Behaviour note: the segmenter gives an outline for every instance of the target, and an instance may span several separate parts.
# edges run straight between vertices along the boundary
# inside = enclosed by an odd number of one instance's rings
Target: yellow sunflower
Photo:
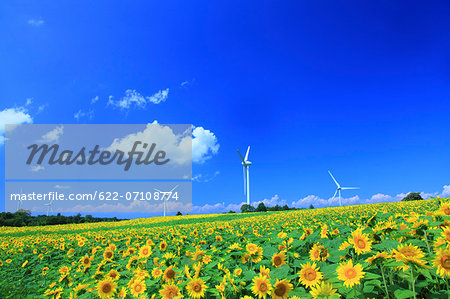
[[[310,253],[310,259],[313,261],[326,261],[326,258],[330,256],[327,249],[323,246],[317,243],[315,244],[314,244],[309,253]]]
[[[310,294],[311,294],[313,298],[328,298],[332,296],[336,296],[340,297],[340,295],[336,293],[337,291],[338,290],[334,289],[331,283],[327,283],[323,281],[321,283],[316,286],[312,287],[311,288]]]
[[[261,276],[270,277],[270,269],[265,267],[266,266],[260,266],[260,274]]]
[[[159,248],[161,251],[165,251],[166,250],[168,246],[167,242],[163,241],[159,244]]]
[[[434,261],[434,266],[437,267],[437,274],[438,274],[443,277],[447,277],[450,276],[450,250],[448,249],[438,249],[436,257]]]
[[[258,298],[266,298],[266,296],[271,294],[272,287],[268,278],[263,276],[255,276],[253,280],[253,284],[251,288],[253,294],[258,296]]]
[[[108,278],[101,281],[97,284],[97,292],[100,298],[104,299],[105,298],[111,298],[115,295],[114,294],[116,291],[117,284],[109,278]]]
[[[246,245],[246,249],[249,254],[252,255],[256,254],[258,250],[259,245],[258,247],[257,245],[253,243],[250,243]]]
[[[272,256],[272,262],[273,266],[278,267],[279,267],[284,264],[286,264],[286,256],[284,251],[280,251],[282,252],[277,253]]]
[[[371,251],[372,242],[369,239],[368,235],[362,233],[362,229],[358,229],[353,232],[352,231],[351,237],[349,237],[348,243],[352,244],[355,250],[355,251],[358,255],[364,253]]]
[[[90,257],[86,255],[87,256],[85,256],[81,259],[81,263],[83,267],[87,269],[88,268],[91,266],[91,259]]]
[[[172,284],[165,284],[161,287],[163,287],[163,289],[159,290],[160,297],[161,295],[163,299],[171,299],[182,295],[179,289],[176,285]]]
[[[162,270],[156,267],[156,268],[153,269],[151,273],[152,277],[156,279],[160,278],[161,277],[163,273]]]
[[[377,254],[370,257],[366,259],[366,262],[370,264],[380,262],[389,258],[389,255],[385,252],[378,252]]]
[[[152,254],[151,247],[147,245],[142,246],[139,250],[139,257],[142,258],[147,258]]]
[[[338,278],[339,279],[343,281],[344,281],[344,286],[348,287],[352,287],[356,284],[360,284],[360,280],[364,277],[365,273],[365,272],[362,271],[363,269],[361,264],[359,264],[353,265],[352,259],[351,261],[350,259],[347,263],[343,263],[337,268]]]
[[[426,263],[423,259],[425,255],[423,251],[419,248],[416,246],[409,244],[405,244],[403,245],[399,245],[397,249],[394,249],[392,253],[392,257],[396,259],[396,261],[402,261],[405,265],[400,267],[403,271],[407,271],[410,267],[406,264],[412,262],[413,263],[421,267],[426,267]]]
[[[169,283],[173,281],[177,273],[173,270],[172,266],[170,266],[164,271],[163,275],[163,279],[164,281]]]
[[[190,297],[195,298],[202,298],[205,296],[204,292],[207,287],[202,279],[198,278],[196,279],[192,279],[191,282],[190,280],[186,286],[186,290],[187,290]]]
[[[104,251],[103,256],[103,258],[109,260],[113,258],[114,256],[114,252],[108,248]]]
[[[275,284],[274,283],[272,294],[272,298],[277,299],[287,299],[289,295],[289,292],[293,289],[293,285],[287,280],[283,280],[279,281],[278,278]]]
[[[302,267],[299,273],[298,274],[301,283],[307,287],[311,287],[316,285],[322,280],[323,276],[323,275],[320,271],[319,273],[320,267],[317,267],[316,263],[310,264],[310,262],[305,263],[307,264],[302,264],[301,267]]]
[[[131,284],[130,288],[130,292],[133,297],[137,297],[142,294],[146,291],[146,287],[145,282],[139,279],[137,279]]]
[[[120,274],[118,273],[119,272],[113,269],[111,269],[107,275],[107,277],[110,277],[113,281],[114,279],[114,281],[119,279],[120,278]]]
[[[446,226],[448,227],[444,227],[442,233],[441,233],[443,238],[449,243],[450,243],[450,227]]]

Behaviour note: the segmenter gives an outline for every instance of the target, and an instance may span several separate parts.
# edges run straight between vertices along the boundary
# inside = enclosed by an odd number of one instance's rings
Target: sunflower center
[[[355,269],[351,268],[347,269],[345,273],[347,278],[350,279],[354,278],[356,277],[356,273]]]
[[[137,284],[134,289],[136,293],[137,291],[139,293],[141,290],[141,285],[139,284]]]
[[[107,283],[103,285],[102,290],[103,293],[108,293],[110,292],[112,288],[110,284],[108,283]]]
[[[314,270],[310,269],[308,271],[307,269],[305,276],[307,280],[312,281],[316,278],[316,272]]]
[[[357,245],[360,249],[364,249],[366,244],[364,240],[362,239],[358,239],[356,243]]]
[[[276,291],[274,291],[277,296],[281,296],[285,295],[286,291],[286,286],[283,284],[279,284],[275,290]]]
[[[259,287],[260,291],[265,292],[266,292],[268,288],[267,287],[266,282],[265,284],[264,282],[260,284],[260,289]]]
[[[106,254],[107,259],[108,258],[111,258],[112,256],[112,252],[108,251]]]
[[[442,267],[446,269],[450,269],[450,256],[443,256],[441,259],[441,263]]]
[[[274,258],[274,262],[275,266],[277,266],[281,265],[282,261],[281,257],[277,256]]]
[[[200,284],[196,283],[195,283],[193,287],[193,290],[196,292],[200,292],[202,288],[201,288]]]
[[[166,276],[168,276],[166,277],[170,279],[174,278],[175,274],[175,272],[171,269],[170,268],[167,272]]]

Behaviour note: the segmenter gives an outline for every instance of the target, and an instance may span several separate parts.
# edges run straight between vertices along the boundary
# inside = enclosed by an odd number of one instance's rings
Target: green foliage
[[[409,194],[400,201],[408,201],[423,200],[423,199],[420,194],[419,192],[410,192],[412,193],[407,193]]]
[[[123,220],[115,217],[111,218],[106,218],[92,217],[92,215],[87,215],[83,217],[80,213],[74,216],[64,216],[59,213],[55,216],[56,215],[47,216],[45,215],[31,216],[31,211],[21,209],[14,213],[6,212],[0,213],[0,226],[11,226],[15,227],[34,226],[56,225],[63,224],[95,223],[96,222],[113,222]]]

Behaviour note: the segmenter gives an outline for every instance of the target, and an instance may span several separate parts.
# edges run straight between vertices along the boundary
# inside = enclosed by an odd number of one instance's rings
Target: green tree
[[[252,206],[247,204],[243,204],[241,207],[241,211],[242,213],[253,212],[255,211],[255,208]]]
[[[259,203],[259,204],[256,209],[256,212],[266,212],[267,210],[267,209],[264,203],[263,202]]]
[[[182,214],[179,210],[176,215],[177,216],[182,216]]]
[[[412,193],[408,193],[408,195],[404,197],[401,201],[408,201],[423,200],[423,198],[421,196],[419,192],[410,192]]]

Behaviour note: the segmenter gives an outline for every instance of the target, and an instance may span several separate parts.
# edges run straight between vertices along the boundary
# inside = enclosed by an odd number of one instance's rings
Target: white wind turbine
[[[50,200],[49,203],[44,204],[46,207],[47,205],[47,216],[49,216],[49,213],[50,211],[53,212],[52,206],[53,202],[53,200]]]
[[[249,145],[244,159],[238,149],[238,153],[242,161],[243,168],[244,184],[244,194],[248,195],[247,196],[247,204],[250,205],[250,197],[249,178],[249,166],[252,164],[249,160],[248,162],[248,158],[250,147]]]
[[[161,191],[158,189],[154,188],[154,190],[156,190],[158,192],[163,194],[162,201],[163,199],[164,214],[164,218],[166,215],[166,200],[163,198],[165,198],[167,194],[168,196],[167,195],[167,200],[169,199],[172,193],[178,186],[177,184],[174,188],[167,192]]]
[[[21,208],[22,204],[22,188],[20,189],[20,193],[19,200],[17,206],[17,210],[18,212]]]
[[[341,197],[341,190],[359,189],[361,188],[357,187],[341,187],[340,185],[333,176],[329,170],[328,171],[329,173],[334,182],[336,183],[337,187],[336,191],[332,198],[332,200],[334,199],[337,193],[339,193],[339,206],[342,206]]]

